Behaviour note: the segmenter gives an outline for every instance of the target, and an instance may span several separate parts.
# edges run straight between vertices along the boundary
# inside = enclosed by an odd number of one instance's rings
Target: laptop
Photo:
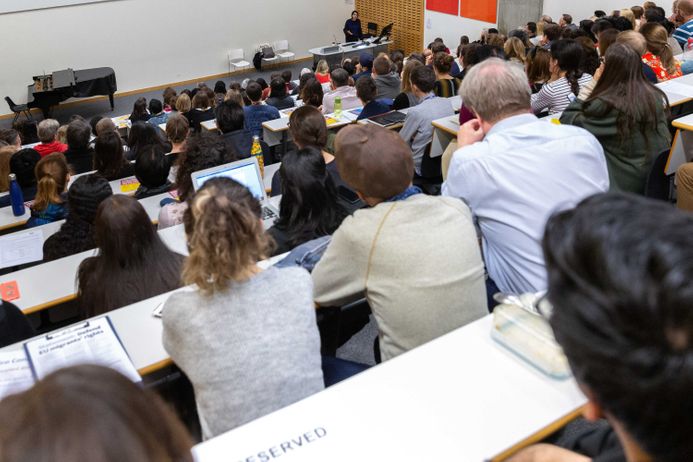
[[[257,160],[254,156],[248,158],[195,172],[191,176],[194,190],[198,191],[205,182],[213,178],[222,177],[230,178],[247,187],[253,195],[260,203],[262,207],[262,221],[266,229],[272,226],[279,216],[279,212],[270,202],[267,196]]]

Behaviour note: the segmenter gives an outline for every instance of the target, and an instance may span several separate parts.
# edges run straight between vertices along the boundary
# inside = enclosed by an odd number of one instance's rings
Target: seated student
[[[99,121],[105,118],[101,115],[97,115],[92,117],[89,121],[89,125],[90,125],[92,132],[91,134],[93,138],[94,137],[98,136],[96,131],[96,127]]]
[[[80,313],[84,319],[128,305],[180,287],[180,272],[184,257],[170,250],[161,240],[142,205],[134,198],[126,195],[118,194],[109,197],[100,204],[94,221],[94,238],[99,250],[96,256],[85,259],[80,265],[78,271],[78,293]]]
[[[60,125],[58,121],[54,119],[45,119],[38,123],[38,136],[41,143],[35,146],[34,149],[43,157],[54,152],[64,153],[67,149],[67,145],[57,141],[57,133]]]
[[[262,124],[263,122],[280,118],[279,111],[274,107],[262,103],[262,87],[256,82],[250,81],[246,88],[246,94],[251,101],[251,105],[244,107],[245,117],[245,127],[252,135],[256,135],[262,137]]]
[[[68,125],[67,132],[67,142],[68,148],[64,153],[68,163],[70,166],[73,174],[78,174],[91,171],[93,167],[93,150],[90,146],[91,128],[87,123],[78,119],[73,121]]]
[[[398,110],[416,106],[419,102],[412,90],[410,77],[412,70],[416,67],[424,65],[420,61],[413,59],[409,59],[403,67],[402,76],[402,91],[394,100],[392,108],[394,110]]]
[[[0,348],[31,338],[36,334],[34,329],[29,320],[15,304],[2,300],[0,302]]]
[[[339,97],[341,101],[341,108],[345,111],[351,109],[360,107],[361,103],[356,93],[355,88],[349,85],[349,76],[346,70],[338,68],[330,72],[330,84],[331,90],[324,94],[322,101],[323,108],[322,110],[324,114],[330,114],[334,112],[335,108],[335,100]]]
[[[668,129],[666,97],[664,93],[645,79],[642,69],[640,57],[633,49],[624,44],[616,43],[609,47],[605,57],[603,72],[590,96],[584,101],[576,100],[568,106],[561,117],[561,123],[582,127],[594,135],[603,147],[609,172],[610,189],[644,194],[646,181],[654,159],[659,152],[669,148],[670,142],[670,134]]]
[[[11,146],[14,146],[18,151],[22,146],[22,142],[21,137],[18,131],[14,129],[0,129],[0,140],[6,143]]]
[[[65,193],[70,177],[66,160],[62,153],[54,153],[48,155],[40,160],[36,165],[37,192],[31,207],[31,216],[27,222],[26,227],[33,227],[64,219],[67,215],[67,210]]]
[[[461,82],[460,79],[455,78],[450,75],[451,66],[455,59],[451,55],[444,53],[435,53],[433,61],[433,68],[436,79],[434,90],[434,94],[439,97],[448,98],[457,95],[458,89]]]
[[[377,89],[377,99],[385,99],[394,100],[401,91],[401,83],[399,75],[395,72],[392,71],[392,62],[386,55],[382,55],[373,60],[373,76]]]
[[[93,169],[100,175],[110,181],[116,180],[132,176],[134,172],[132,164],[126,159],[121,138],[116,132],[105,132],[96,138],[94,146],[94,159]]]
[[[9,190],[10,159],[14,154],[17,150],[14,146],[0,146],[0,192],[8,192]]]
[[[193,172],[221,165],[229,161],[226,146],[222,138],[216,134],[205,132],[189,137],[186,143],[186,154],[179,159],[175,185],[180,202],[168,203],[161,208],[158,218],[158,228],[162,229],[182,223],[184,211],[188,208],[187,201],[192,198],[194,191],[191,178]]]
[[[335,185],[327,170],[321,151],[317,148],[311,146],[295,151],[291,151],[284,156],[278,173],[281,178],[281,201],[279,218],[267,232],[276,243],[272,256],[287,252],[304,243],[322,236],[331,235],[339,226],[347,215],[347,211],[339,203]]]
[[[144,122],[148,121],[151,116],[147,110],[147,101],[145,97],[141,97],[136,99],[135,103],[133,105],[133,109],[129,119],[132,123],[140,121]]]
[[[356,120],[360,120],[370,118],[390,111],[391,109],[389,105],[377,99],[377,88],[374,80],[369,76],[365,76],[356,81],[356,93],[363,107],[363,108]]]
[[[436,80],[436,76],[433,70],[427,66],[420,66],[412,70],[411,79],[412,91],[420,103],[408,111],[404,124],[399,134],[404,141],[411,147],[414,161],[414,169],[417,175],[421,175],[421,162],[427,145],[431,142],[433,135],[432,121],[444,117],[454,115],[454,111],[448,99],[437,97],[433,92]]]
[[[198,91],[192,99],[192,110],[191,110],[184,114],[189,120],[190,128],[193,132],[199,132],[201,128],[201,122],[202,122],[214,119],[214,110],[211,106],[210,99],[205,91]]]
[[[345,180],[370,207],[357,211],[337,229],[327,250],[313,271],[315,301],[321,306],[340,306],[366,297],[378,324],[380,349],[383,360],[387,360],[481,317],[488,313],[484,288],[484,270],[471,213],[463,201],[424,195],[417,187],[412,187],[413,161],[410,149],[394,132],[372,124],[347,126],[338,133],[336,141],[336,158]]]
[[[285,81],[280,77],[272,79],[270,87],[271,89],[270,96],[266,99],[266,104],[274,107],[279,110],[283,109],[287,109],[295,106],[295,101],[287,94]]]
[[[167,159],[171,167],[169,175],[169,181],[175,182],[176,172],[180,161],[179,160],[185,152],[187,139],[190,133],[189,124],[188,119],[177,113],[171,113],[166,124],[166,135],[168,140],[171,145],[171,149],[167,155]]]
[[[214,107],[216,107],[223,102],[227,91],[226,85],[224,81],[219,80],[215,84],[213,92],[214,96],[213,103],[214,101]]]
[[[329,66],[326,60],[322,59],[318,61],[315,72],[315,78],[322,84],[329,83]]]
[[[647,46],[647,51],[642,57],[642,61],[650,67],[654,72],[659,82],[665,81],[682,76],[681,65],[675,57],[670,47],[667,42],[668,35],[665,28],[655,22],[645,24],[641,27],[640,32],[646,40]]]
[[[157,127],[161,124],[165,124],[168,119],[168,113],[164,112],[162,102],[159,100],[154,98],[150,100],[149,105],[150,118],[148,120],[149,123]]]
[[[321,109],[322,107],[324,96],[324,92],[321,84],[318,80],[314,78],[309,78],[305,83],[305,84],[301,90],[300,97],[304,106],[312,106]]]
[[[308,81],[315,78],[315,74],[309,71],[307,72],[302,72],[299,78],[299,85],[293,90],[292,95],[298,95],[298,100],[302,99],[300,96],[303,89]]]
[[[0,416],[3,426],[0,436],[0,456],[3,462],[38,461],[70,462],[87,461],[113,462],[126,460],[132,462],[167,461],[192,462],[192,439],[173,411],[157,394],[134,383],[113,369],[95,365],[80,365],[61,369],[48,375],[26,391],[5,398],[0,404]],[[32,437],[26,428],[42,428],[40,439]]]
[[[186,93],[182,92],[176,99],[175,108],[177,113],[186,117],[188,117],[188,113],[192,108],[192,104],[190,96]]]
[[[299,150],[308,147],[314,147],[321,151],[326,165],[326,171],[331,177],[334,184],[340,189],[346,186],[340,176],[335,160],[335,156],[326,151],[325,147],[327,143],[327,127],[325,119],[318,109],[311,106],[303,106],[293,111],[289,119],[289,133],[294,143]],[[274,196],[281,194],[282,186],[282,181],[280,173],[276,172],[272,179],[272,190],[271,195]]]
[[[162,95],[163,103],[164,107],[163,108],[164,112],[169,113],[176,111],[175,104],[177,96],[177,93],[175,89],[171,87],[167,87],[164,91]]]
[[[532,92],[533,94],[538,93],[545,84],[550,81],[551,77],[550,64],[551,57],[550,52],[540,47],[533,47],[528,54],[526,70]]]
[[[359,56],[357,67],[357,73],[351,76],[356,84],[360,78],[364,76],[371,76],[374,59],[373,54],[366,52],[362,52]]]
[[[167,192],[171,189],[172,185],[168,180],[171,165],[164,152],[161,148],[153,145],[148,145],[139,152],[134,168],[135,175],[140,185],[133,195],[138,200]]]
[[[65,223],[61,226],[60,230],[45,240],[43,247],[44,261],[51,261],[88,250],[96,247],[93,235],[93,227],[97,209],[101,202],[112,195],[112,190],[107,179],[99,175],[93,174],[81,176],[76,179],[67,192],[67,206],[68,212]]]
[[[169,151],[169,147],[160,134],[160,130],[152,125],[144,122],[137,122],[132,124],[129,133],[127,143],[129,147],[129,151],[127,152],[128,160],[135,160],[137,157],[140,150],[149,145],[154,145],[161,148],[165,152]]]
[[[579,94],[581,87],[589,83],[593,77],[588,74],[582,73],[579,68],[582,55],[582,47],[572,39],[557,40],[552,45],[550,51],[551,55],[550,68],[554,80],[544,85],[538,93],[532,95],[531,102],[533,113],[538,114],[546,110],[550,114],[555,114],[563,111]]]
[[[197,290],[173,293],[166,301],[163,310],[163,344],[172,359],[191,381],[194,389],[203,438],[208,439],[323,390],[324,385],[321,367],[320,340],[312,297],[312,286],[309,273],[299,268],[276,268],[260,269],[255,263],[268,257],[271,242],[263,232],[260,204],[245,187],[228,178],[214,178],[205,183],[192,200],[184,218],[190,255],[183,266],[183,284],[196,284]]]
[[[566,125],[556,125],[539,120],[531,112],[531,94],[526,75],[518,66],[496,58],[492,58],[474,66],[462,82],[460,94],[465,103],[478,117],[460,127],[458,139],[459,149],[454,153],[442,191],[443,195],[462,199],[471,208],[482,235],[485,262],[489,276],[487,280],[489,296],[498,291],[509,293],[537,292],[546,288],[546,274],[540,246],[540,240],[547,217],[556,210],[608,189],[609,183],[607,167],[602,148],[595,137],[583,129]],[[525,187],[527,181],[531,181],[532,188]]]
[[[103,118],[97,123],[95,127],[96,137],[97,137],[107,132],[117,132],[117,128],[114,123],[112,119],[108,118]]]
[[[292,71],[287,69],[281,72],[281,77],[284,81],[286,85],[286,90],[287,94],[292,94],[294,90],[295,90],[297,86],[292,80]]]
[[[10,168],[10,173],[16,174],[16,180],[21,189],[23,194],[23,198],[25,202],[33,200],[36,194],[37,188],[37,183],[35,173],[35,168],[41,157],[38,152],[30,148],[24,148],[14,153],[10,158],[9,164]],[[0,197],[0,207],[5,207],[11,205],[10,196],[9,194]]]
[[[229,161],[242,159],[250,156],[252,150],[253,138],[249,131],[244,128],[245,124],[245,115],[243,107],[232,101],[224,101],[217,109],[217,127],[222,134],[222,137],[227,148],[227,153]],[[271,159],[269,146],[264,141],[260,140],[264,160],[267,165]]]
[[[597,195],[584,201],[577,208],[553,216],[548,223],[543,244],[548,274],[548,298],[554,308],[550,320],[553,331],[567,358],[578,385],[589,400],[582,413],[589,421],[605,417],[611,426],[593,437],[594,446],[606,444],[601,448],[579,444],[581,455],[547,444],[529,447],[512,458],[512,462],[549,461],[625,460],[629,462],[650,461],[688,461],[693,453],[693,441],[690,437],[693,426],[693,408],[689,393],[693,386],[693,373],[690,368],[693,351],[693,319],[689,311],[692,301],[689,282],[693,276],[690,236],[693,231],[693,220],[689,214],[679,212],[658,202],[623,194]]]

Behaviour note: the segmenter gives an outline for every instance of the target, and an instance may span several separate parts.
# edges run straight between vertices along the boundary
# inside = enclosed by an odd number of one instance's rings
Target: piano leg
[[[109,93],[109,99],[111,110],[112,112],[114,109],[114,95],[113,93]]]

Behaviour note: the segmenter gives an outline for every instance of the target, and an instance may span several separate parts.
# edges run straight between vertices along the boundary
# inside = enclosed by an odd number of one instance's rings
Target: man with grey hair
[[[609,182],[606,163],[601,145],[593,135],[578,127],[558,125],[539,120],[531,111],[531,91],[522,68],[496,58],[491,58],[473,67],[462,82],[460,93],[465,104],[477,117],[462,125],[458,134],[458,150],[454,153],[442,191],[443,195],[461,198],[469,205],[481,229],[484,257],[488,273],[487,290],[489,296],[498,291],[510,293],[534,292],[546,289],[546,273],[540,244],[547,218],[557,209],[573,205],[588,196],[608,190]]]
[[[66,144],[61,143],[57,140],[58,130],[60,126],[59,122],[54,119],[44,119],[38,125],[38,137],[41,143],[33,147],[43,158],[49,154],[56,152],[64,153],[68,147]]]
[[[330,74],[330,86],[331,90],[324,95],[323,100],[323,114],[329,114],[334,112],[334,103],[337,97],[341,98],[342,109],[345,110],[356,108],[362,105],[356,93],[356,89],[349,85],[349,76],[347,71],[341,68],[333,70]]]

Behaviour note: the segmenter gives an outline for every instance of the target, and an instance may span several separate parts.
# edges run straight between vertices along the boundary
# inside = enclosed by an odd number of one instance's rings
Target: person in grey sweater
[[[371,124],[347,126],[338,133],[335,144],[337,162],[344,179],[370,207],[359,210],[344,220],[312,273],[315,289],[315,300],[321,306],[340,306],[366,297],[378,325],[381,359],[387,360],[488,314],[484,278],[484,268],[470,210],[459,199],[427,196],[411,185],[413,162],[409,148],[394,132]]]
[[[203,437],[208,439],[300,400],[323,389],[324,385],[321,365],[320,342],[312,296],[311,276],[302,268],[290,268],[261,270],[255,262],[267,256],[271,243],[263,234],[260,205],[246,188],[228,178],[217,178],[208,181],[196,195],[183,216],[190,253],[183,270],[183,282],[197,286],[172,294],[163,307],[163,343],[166,350],[191,381],[194,389]]]
[[[373,77],[375,81],[377,89],[377,99],[388,99],[393,100],[398,96],[401,91],[401,81],[399,76],[396,72],[392,72],[392,64],[390,60],[387,56],[383,55],[375,59],[373,65]]]

